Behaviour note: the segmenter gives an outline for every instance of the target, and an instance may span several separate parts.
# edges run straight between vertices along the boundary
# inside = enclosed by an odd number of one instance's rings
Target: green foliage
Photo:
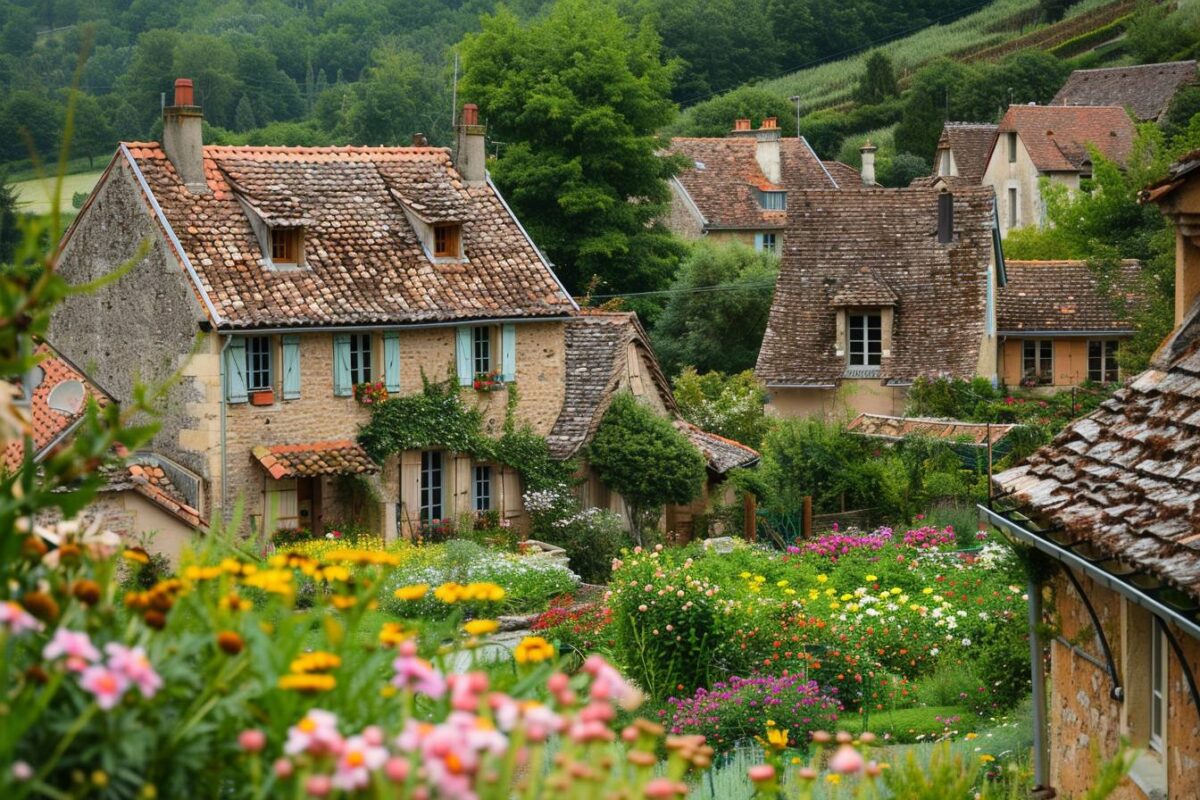
[[[1153,63],[1194,58],[1199,49],[1197,43],[1200,39],[1200,16],[1193,4],[1159,4],[1146,0],[1138,6],[1125,37],[1126,48],[1139,63]]]
[[[849,110],[829,109],[818,111],[805,115],[800,122],[800,130],[818,154],[827,158],[838,152],[845,138],[850,135],[892,125],[899,119],[907,101],[894,98],[875,105],[859,106]]]
[[[935,740],[954,733],[963,733],[974,730],[980,722],[980,718],[964,705],[949,702],[942,704],[927,703],[918,707],[886,709],[865,714],[845,715],[838,721],[838,729],[856,734],[869,731],[891,743],[901,744]],[[971,691],[977,691],[978,683],[968,684]]]
[[[729,375],[721,372],[709,372],[701,374],[689,366],[673,380],[673,392],[681,414],[686,420],[705,430],[748,445],[757,449],[771,426],[763,411],[767,397],[766,390],[751,370]]]
[[[588,584],[606,584],[612,571],[613,560],[629,540],[619,515],[607,510],[596,508],[582,508],[577,498],[562,488],[525,493],[525,505],[531,516],[531,537],[564,548],[568,556],[571,569]]]
[[[903,188],[908,186],[915,178],[927,176],[931,171],[931,165],[926,158],[906,152],[902,152],[895,155],[891,163],[891,168],[879,182],[887,186]]]
[[[666,180],[677,168],[676,160],[659,157],[656,130],[668,123],[674,110],[669,98],[672,71],[661,62],[658,38],[648,23],[636,28],[620,18],[610,5],[579,0],[558,0],[547,16],[526,26],[504,8],[484,19],[482,32],[468,36],[461,47],[466,67],[461,88],[462,97],[477,102],[496,139],[506,142],[493,166],[494,176],[535,240],[545,250],[569,289],[580,290],[597,274],[603,287],[620,292],[659,289],[668,282],[683,248],[658,221],[666,209],[670,195]]]
[[[863,440],[847,433],[843,426],[811,418],[780,420],[761,442],[762,462],[758,470],[765,496],[761,497],[764,506],[779,511],[794,511],[802,508],[804,495],[812,495],[816,513],[838,511],[843,493],[848,508],[860,508],[873,504],[877,491],[876,487],[858,486],[855,479],[861,475],[860,469],[868,460],[867,449]]]
[[[942,800],[949,797],[966,797],[973,796],[979,770],[979,762],[952,751],[948,742],[935,747],[927,764],[920,762],[911,750],[903,760],[884,772],[883,779],[885,785],[896,800]]]
[[[1039,0],[1039,7],[1043,20],[1047,22],[1058,22],[1064,17],[1066,12],[1069,7],[1079,0]]]
[[[783,136],[796,136],[795,106],[782,95],[762,90],[754,86],[743,86],[696,106],[686,118],[685,124],[675,126],[673,130],[681,135],[708,137],[722,137],[729,133],[736,118],[749,118],[754,128],[758,128],[765,117],[776,117]]]
[[[639,541],[644,532],[653,528],[665,504],[688,504],[700,494],[706,475],[705,459],[668,419],[659,416],[631,395],[623,392],[615,397],[605,414],[588,449],[588,461],[605,485],[621,495],[625,501],[632,530]]]
[[[740,372],[754,367],[765,330],[779,267],[778,257],[769,253],[759,253],[741,244],[718,246],[702,243],[694,246],[676,274],[667,303],[651,334],[655,350],[666,372],[672,376],[688,365],[700,371]]]
[[[868,57],[865,70],[856,87],[854,94],[854,101],[864,105],[877,104],[898,95],[898,88],[893,64],[890,58],[882,51],[875,51]]]

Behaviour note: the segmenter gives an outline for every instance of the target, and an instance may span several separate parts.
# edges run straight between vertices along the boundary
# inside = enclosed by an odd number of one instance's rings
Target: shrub
[[[555,643],[561,652],[573,651],[582,656],[598,651],[611,649],[614,642],[612,636],[613,614],[608,605],[598,602],[572,605],[574,598],[570,596],[553,601],[550,608],[539,616],[530,629]]]
[[[620,517],[611,511],[597,508],[576,509],[572,513],[552,520],[541,519],[535,520],[534,531],[537,537],[549,543],[563,547],[567,552],[571,569],[587,583],[598,584],[607,583],[612,572],[612,562],[626,542],[627,535]]]

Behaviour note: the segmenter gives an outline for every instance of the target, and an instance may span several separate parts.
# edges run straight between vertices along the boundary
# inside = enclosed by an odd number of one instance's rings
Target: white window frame
[[[476,326],[472,328],[471,349],[472,368],[475,375],[486,374],[492,371],[495,360],[493,356],[493,329],[489,326]]]
[[[1148,745],[1150,749],[1160,754],[1165,754],[1169,719],[1168,712],[1169,687],[1168,676],[1169,646],[1161,622],[1155,617],[1153,625],[1150,653],[1150,707]]]
[[[371,333],[349,333],[349,365],[351,385],[371,382],[373,376],[373,338]]]
[[[883,313],[878,310],[848,311],[846,320],[847,354],[847,365],[852,368],[878,369],[881,365],[883,350]],[[871,352],[872,341],[877,341],[877,349],[875,353]],[[861,341],[861,348],[856,352],[855,344]],[[871,334],[874,327],[877,337],[873,340]],[[871,320],[877,320],[877,325],[872,326]]]
[[[421,451],[419,510],[419,519],[423,522],[444,518],[445,508],[445,460],[443,451],[437,450]]]
[[[772,232],[762,234],[762,251],[768,253],[774,254],[777,253],[777,234]]]
[[[473,508],[477,512],[484,512],[491,511],[493,507],[492,478],[492,469],[490,465],[479,464],[473,467],[472,484],[473,488],[472,499]]]
[[[1017,186],[1007,186],[1006,200],[1008,207],[1007,223],[1010,230],[1020,226],[1020,192]]]
[[[1022,339],[1021,368],[1022,384],[1030,373],[1027,363],[1030,358],[1026,350],[1033,346],[1033,374],[1038,377],[1037,385],[1054,385],[1054,341],[1050,339]],[[1043,347],[1049,347],[1049,357],[1044,356]],[[1047,380],[1041,379],[1044,374]],[[1048,368],[1042,365],[1048,364]]]
[[[245,350],[246,388],[249,392],[273,390],[274,382],[274,358],[272,337],[268,336],[247,336]]]
[[[1088,341],[1088,354],[1087,377],[1089,381],[1095,381],[1101,383],[1113,383],[1119,380],[1119,367],[1117,360],[1120,347],[1119,339],[1093,339]],[[1094,357],[1092,353],[1093,346],[1097,346],[1101,349],[1098,357],[1100,364],[1098,378],[1093,378],[1092,362]],[[1111,370],[1109,366],[1110,358],[1112,362]]]

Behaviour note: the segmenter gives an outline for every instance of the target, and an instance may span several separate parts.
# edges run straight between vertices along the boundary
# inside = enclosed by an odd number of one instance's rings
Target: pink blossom
[[[394,782],[398,783],[406,781],[408,777],[410,769],[408,762],[398,757],[394,757],[387,760],[384,766],[384,771],[388,778]]]
[[[412,655],[408,655],[401,653],[393,663],[395,674],[391,682],[397,688],[409,690],[437,699],[443,696],[446,691],[446,680],[429,662]]]
[[[378,770],[385,764],[388,758],[388,750],[377,744],[372,745],[362,736],[353,736],[346,739],[339,755],[332,781],[333,787],[346,791],[352,791],[366,787],[370,784],[371,772]]]
[[[281,757],[274,762],[273,766],[273,770],[276,776],[282,779],[287,779],[294,773],[294,765],[289,759]]]
[[[92,665],[83,669],[80,679],[81,687],[93,694],[99,707],[106,711],[115,707],[129,687],[129,681],[123,674],[103,665]]]
[[[327,796],[331,793],[333,786],[331,779],[326,775],[318,774],[309,777],[305,783],[305,790],[309,796],[314,797],[322,798]]]
[[[42,631],[43,624],[27,612],[17,603],[10,601],[0,602],[0,626],[7,627],[10,633],[17,635],[30,631]]]
[[[33,778],[34,774],[34,770],[28,762],[21,760],[13,762],[11,769],[11,773],[14,780],[18,782],[24,782]]]
[[[758,783],[772,780],[775,776],[775,771],[774,767],[768,764],[759,764],[749,768],[748,772],[748,776],[752,782]]]
[[[862,772],[865,766],[865,761],[862,755],[850,744],[842,744],[830,759],[829,768],[834,772],[844,774],[857,774]]]
[[[129,648],[118,643],[108,643],[105,647],[105,651],[108,655],[108,664],[110,668],[120,673],[137,687],[142,695],[147,698],[152,698],[163,685],[162,679],[156,672],[145,654],[144,648],[140,647]]]
[[[306,752],[313,754],[336,753],[341,749],[342,740],[337,728],[337,718],[333,713],[318,709],[311,709],[300,722],[288,729],[288,737],[283,750],[288,755],[295,755]]]
[[[255,753],[261,752],[264,748],[266,743],[266,736],[261,730],[255,729],[248,729],[241,732],[238,737],[238,742],[239,746],[244,752]]]
[[[91,642],[90,638],[86,632],[75,632],[60,627],[55,633],[51,641],[44,647],[42,656],[50,662],[66,655],[66,665],[70,671],[81,672],[90,664],[100,660],[100,653]]]

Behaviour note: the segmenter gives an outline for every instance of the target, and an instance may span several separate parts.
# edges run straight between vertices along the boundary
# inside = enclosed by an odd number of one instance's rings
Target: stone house
[[[1092,158],[1089,148],[1093,148],[1106,158],[1123,165],[1130,154],[1135,133],[1134,123],[1125,110],[1118,106],[1058,106],[1012,105],[1000,122],[988,158],[982,181],[983,185],[993,188],[996,194],[998,217],[1002,236],[1013,228],[1044,224],[1044,208],[1039,185],[1040,177],[1078,191],[1081,181],[1092,176]]]
[[[856,184],[860,183],[853,168],[839,162],[821,162],[804,137],[783,137],[775,118],[765,118],[759,129],[752,129],[750,119],[737,119],[729,136],[712,138],[672,138],[669,153],[683,157],[689,164],[671,181],[672,203],[665,224],[677,235],[686,239],[705,239],[715,242],[736,241],[776,255],[783,252],[789,193],[810,188],[836,188],[852,174]],[[873,174],[873,149],[865,162]]]
[[[1141,264],[1132,260],[1123,262],[1104,288],[1100,276],[1083,261],[1032,261],[1006,260],[1006,284],[998,293],[999,378],[1005,385],[1059,389],[1086,382],[1113,383],[1121,379],[1117,357],[1122,343],[1135,333],[1131,313],[1146,302],[1139,285]]]
[[[464,106],[455,155],[436,147],[206,147],[190,81],[179,80],[173,105],[165,109],[163,143],[123,143],[62,242],[60,270],[73,283],[104,276],[146,244],[148,252],[126,275],[94,294],[72,297],[56,312],[51,327],[56,343],[123,399],[137,380],[160,381],[174,374],[153,451],[199,476],[186,499],[206,515],[230,514],[238,500],[256,530],[304,527],[318,532],[346,519],[360,519],[390,538],[430,521],[487,512],[518,526],[526,522],[516,470],[443,449],[403,452],[378,465],[355,440],[371,412],[363,393],[415,394],[427,380],[456,382],[464,401],[481,412],[485,432],[500,435],[507,415],[542,437],[551,434],[566,408],[576,377],[569,372],[568,328],[580,320],[578,308],[486,174],[483,129],[473,105]]]
[[[853,416],[861,412],[902,415],[908,388],[917,377],[997,377],[995,313],[996,294],[1004,281],[991,189],[966,188],[952,192],[928,188],[860,189],[802,191],[792,198],[788,213],[787,243],[756,371],[769,392],[768,413],[792,416],[817,414],[830,417]]]
[[[1049,104],[1057,106],[1119,106],[1125,108],[1139,121],[1161,123],[1165,118],[1178,91],[1197,82],[1197,63],[1193,60],[1107,68],[1074,70]]]
[[[1172,167],[1166,179],[1143,193],[1143,202],[1156,202],[1176,224],[1176,328],[1156,353],[1150,367],[1092,413],[1069,426],[1054,442],[993,480],[997,495],[990,507],[980,507],[983,517],[1045,557],[1054,568],[1040,585],[1030,585],[1031,660],[1035,694],[1035,762],[1037,783],[1071,796],[1081,795],[1094,781],[1090,748],[1112,757],[1123,737],[1142,750],[1116,799],[1200,797],[1200,698],[1195,678],[1200,666],[1200,563],[1196,533],[1200,528],[1200,234],[1200,153],[1194,153]],[[1050,697],[1044,702],[1043,644],[1050,648]],[[1056,634],[1043,643],[1042,604],[1048,607]]]
[[[998,125],[986,123],[946,122],[938,142],[933,162],[933,176],[945,179],[958,179],[966,185],[977,186],[982,184],[988,161],[997,133]]]

